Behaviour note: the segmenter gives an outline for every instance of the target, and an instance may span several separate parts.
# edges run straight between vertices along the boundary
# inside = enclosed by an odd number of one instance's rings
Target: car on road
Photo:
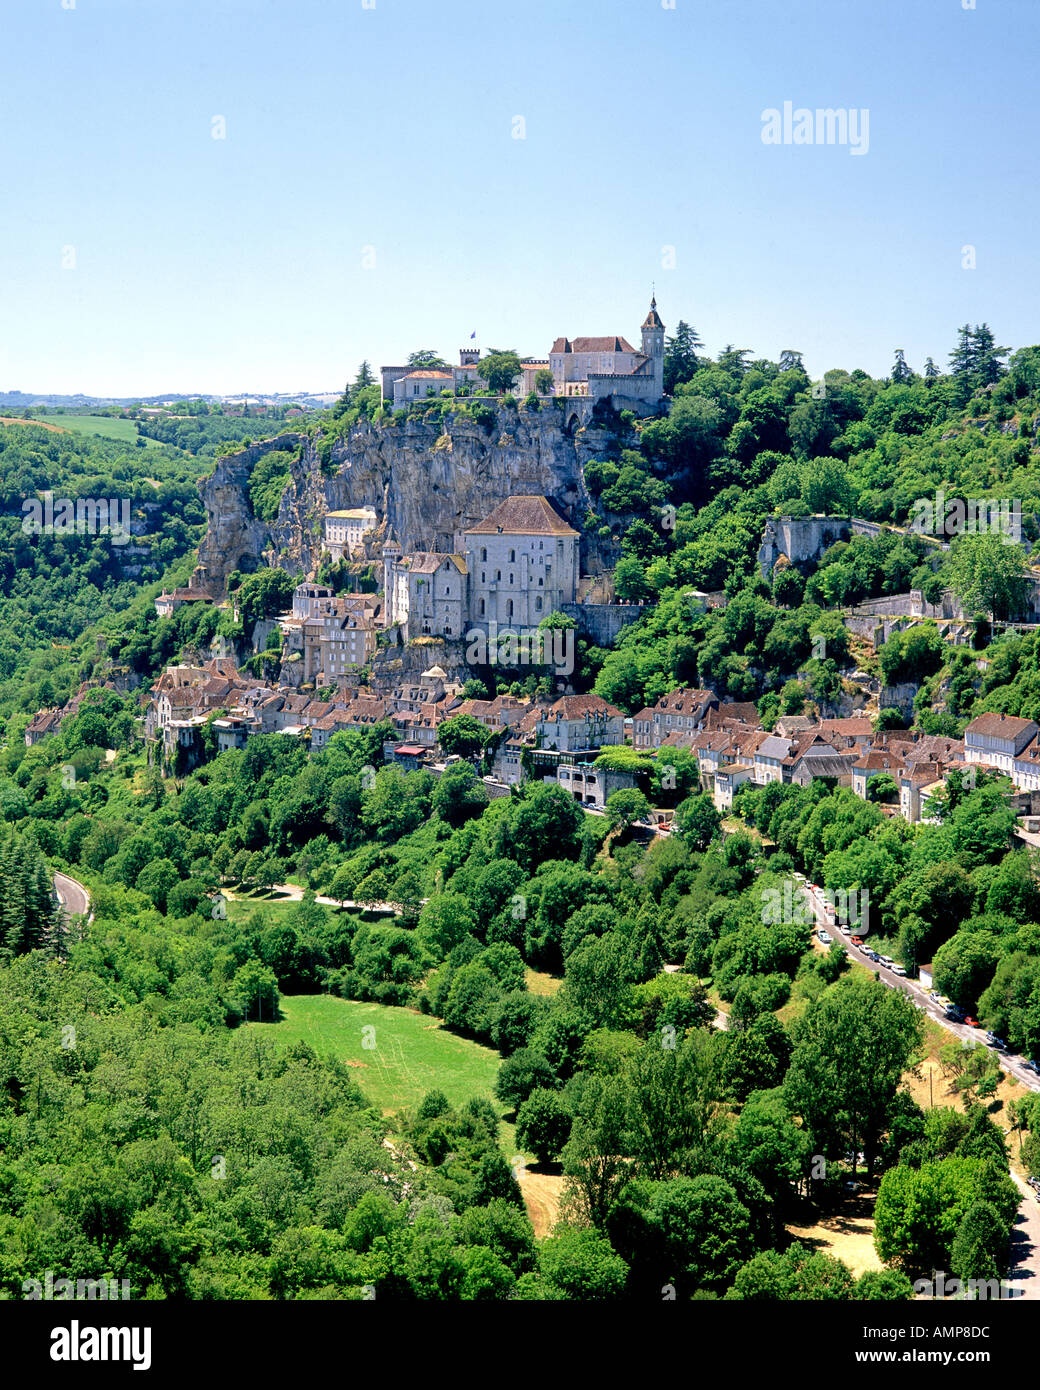
[[[985,1034],[987,1042],[997,1050],[1003,1052],[1007,1051],[1007,1045],[1006,1041],[990,1031]]]
[[[833,940],[832,936],[825,929],[821,928],[817,931],[818,938],[822,944],[828,944]]]
[[[873,962],[880,962],[880,957],[877,952],[876,952],[868,948],[864,950],[864,955]]]
[[[863,938],[855,935],[851,936],[851,944],[858,947],[863,947]]]
[[[957,1006],[951,1003],[945,1009],[946,1016],[957,1022],[965,1022],[965,1013]]]
[[[904,966],[900,964],[893,964],[891,967],[893,973],[898,976],[902,977],[906,977],[908,972]]]
[[[1025,1068],[1037,1074],[1040,1074],[1040,1065],[1032,1059],[1026,1059],[1023,1064]]]
[[[887,968],[891,968],[894,964],[893,958],[883,954],[878,957],[880,963]]]
[[[963,1021],[965,1025],[974,1028],[978,1028],[981,1026],[978,1020],[972,1016],[969,1015],[964,1017]]]
[[[851,929],[847,924],[843,923],[838,924],[838,929],[843,935],[848,936],[851,934]]]

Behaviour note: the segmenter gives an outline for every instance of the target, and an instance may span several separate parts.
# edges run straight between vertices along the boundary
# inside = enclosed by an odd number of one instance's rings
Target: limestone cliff
[[[583,482],[583,465],[610,447],[616,416],[581,424],[555,408],[531,412],[502,405],[481,421],[469,415],[450,415],[441,420],[410,418],[356,425],[345,439],[284,435],[219,459],[213,474],[199,483],[209,525],[200,547],[196,580],[215,595],[223,594],[228,574],[235,569],[250,570],[267,563],[310,574],[316,569],[322,548],[326,512],[370,504],[381,519],[371,557],[375,558],[389,526],[405,549],[456,550],[462,533],[512,494],[535,493],[550,497],[578,530],[590,501]],[[269,524],[254,517],[248,494],[249,477],[258,459],[272,449],[299,451],[277,518]],[[582,540],[582,572],[596,574],[612,569],[617,553],[593,535]]]

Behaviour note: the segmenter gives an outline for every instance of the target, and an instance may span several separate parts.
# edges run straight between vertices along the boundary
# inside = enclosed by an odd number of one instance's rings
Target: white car
[[[821,928],[817,933],[819,941],[824,944],[829,944],[833,938],[826,930]]]
[[[897,964],[893,964],[891,967],[892,973],[901,977],[906,977],[908,973],[904,966]]]
[[[838,925],[838,929],[843,935],[847,936],[851,935],[851,927],[847,924],[843,923]]]

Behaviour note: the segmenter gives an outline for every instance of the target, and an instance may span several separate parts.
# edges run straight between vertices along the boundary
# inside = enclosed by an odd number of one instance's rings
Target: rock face
[[[604,452],[614,437],[610,418],[570,429],[561,410],[526,411],[500,406],[480,421],[469,415],[451,415],[435,421],[418,418],[359,424],[344,438],[310,440],[304,435],[284,435],[219,459],[212,475],[199,483],[208,521],[194,581],[215,597],[224,594],[227,576],[235,569],[251,570],[266,562],[310,574],[317,568],[322,547],[326,512],[367,505],[375,508],[380,521],[370,557],[375,558],[390,527],[405,550],[457,551],[462,533],[512,494],[542,494],[552,499],[578,531],[590,501],[583,482],[583,464]],[[299,451],[276,520],[268,524],[253,516],[247,485],[256,462],[266,453],[275,449]],[[601,574],[617,563],[614,549],[595,536],[582,538],[582,572]]]

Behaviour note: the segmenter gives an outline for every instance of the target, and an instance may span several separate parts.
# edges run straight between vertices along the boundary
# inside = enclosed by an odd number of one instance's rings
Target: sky
[[[127,396],[171,392],[339,390],[362,362],[398,364],[415,348],[434,348],[451,360],[469,343],[546,357],[554,337],[621,333],[637,345],[652,286],[669,335],[680,318],[693,325],[713,356],[729,343],[775,359],[783,348],[800,350],[813,377],[835,366],[886,374],[899,347],[918,371],[929,354],[944,367],[961,323],[989,322],[1002,345],[1037,344],[1039,145],[1035,102],[1040,0],[523,0],[4,0],[4,79],[0,92],[5,196],[0,207],[0,390]],[[764,143],[765,112],[785,107],[853,112],[860,143]]]

